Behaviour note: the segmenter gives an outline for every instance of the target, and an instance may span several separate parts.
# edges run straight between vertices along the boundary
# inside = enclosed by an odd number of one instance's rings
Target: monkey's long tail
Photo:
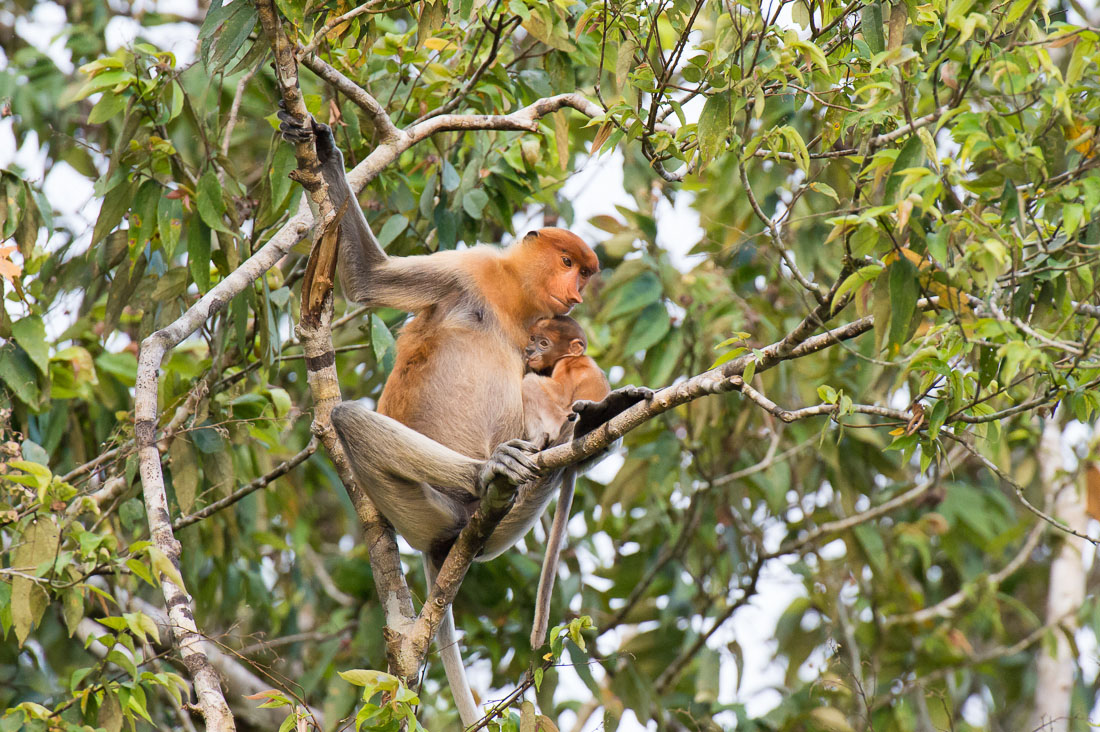
[[[469,685],[457,640],[452,607],[448,606],[436,634],[436,643],[460,718],[464,727],[473,726],[481,717]],[[424,555],[423,560],[429,593],[435,581],[437,572],[428,558]]]
[[[538,649],[545,643],[546,639],[552,593],[558,571],[561,551],[566,534],[575,487],[576,469],[572,467],[565,470],[562,476],[562,483],[553,521],[548,539],[537,592],[535,611],[530,640],[533,649]]]

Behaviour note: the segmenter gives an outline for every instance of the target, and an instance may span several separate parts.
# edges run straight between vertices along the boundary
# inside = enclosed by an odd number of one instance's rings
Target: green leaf
[[[671,327],[671,322],[667,310],[661,302],[655,302],[645,307],[635,320],[629,336],[624,347],[624,353],[631,354],[646,350],[660,341],[667,334]]]
[[[208,169],[199,180],[196,205],[202,221],[213,230],[229,233],[222,219],[226,209],[222,194],[222,188],[213,169]]]
[[[460,186],[461,179],[454,167],[449,161],[444,161],[442,168],[442,172],[441,177],[443,189],[447,192],[453,192]]]
[[[708,370],[716,368],[735,359],[737,357],[748,351],[749,349],[743,346],[730,349],[719,356],[708,368]]]
[[[98,726],[103,728],[108,732],[120,732],[124,719],[121,706],[119,702],[118,697],[110,688],[104,691],[103,700],[99,707],[97,721]]]
[[[157,226],[165,256],[168,260],[172,259],[179,241],[182,229],[182,202],[178,199],[169,198],[161,195],[157,210]]]
[[[250,3],[239,3],[233,2],[232,7],[237,11],[230,16],[216,35],[212,51],[209,58],[209,67],[211,71],[217,71],[228,61],[233,58],[247,39],[258,17],[254,6]]]
[[[408,219],[403,215],[399,214],[395,214],[388,219],[381,229],[377,237],[379,245],[384,249],[400,235],[404,232],[408,225]]]
[[[211,245],[210,241],[211,233],[209,228],[199,220],[192,218],[189,224],[188,239],[188,263],[192,278],[201,293],[205,293],[210,287]]]
[[[898,353],[900,345],[908,335],[909,327],[914,315],[919,292],[918,272],[911,262],[904,257],[899,257],[888,268],[890,309],[890,327],[888,341],[888,352],[892,357]]]
[[[645,270],[638,276],[618,287],[610,294],[603,313],[604,319],[609,320],[640,310],[653,303],[657,302],[662,297],[662,285],[656,274],[649,270]]]
[[[875,280],[881,273],[883,269],[883,265],[874,264],[863,267],[847,277],[837,290],[830,305],[835,309],[837,305],[848,293],[864,284]]]
[[[480,220],[484,209],[488,201],[488,195],[481,188],[468,191],[463,198],[462,206],[466,213],[474,220]]]
[[[99,243],[121,223],[123,214],[128,210],[132,203],[132,196],[137,184],[130,182],[124,182],[111,189],[105,196],[94,228],[90,246],[94,248]]]
[[[391,372],[395,361],[396,351],[395,339],[383,320],[376,314],[371,314],[371,343],[374,354],[381,370],[387,375]]]
[[[892,172],[886,183],[883,201],[888,204],[895,203],[899,188],[904,178],[900,171],[918,167],[922,164],[925,152],[923,143],[917,135],[911,135],[899,152],[892,168]]]
[[[23,533],[20,543],[14,551],[12,567],[25,574],[35,575],[39,566],[52,563],[60,545],[60,530],[51,517],[40,517],[31,523]],[[12,581],[11,612],[18,643],[21,647],[29,635],[31,628],[38,624],[50,600],[45,590],[38,582],[23,576],[13,576]]]
[[[32,361],[23,350],[10,344],[5,347],[0,347],[0,379],[11,389],[13,394],[21,401],[28,406],[36,406],[40,398],[40,394],[37,383],[36,369]]]
[[[276,417],[285,417],[290,411],[293,406],[292,399],[286,390],[278,387],[269,387],[267,391],[269,397],[275,408]]]
[[[201,452],[205,454],[217,454],[222,452],[226,449],[225,442],[221,433],[216,427],[204,426],[191,432],[191,438],[196,448]]]
[[[795,162],[804,173],[808,173],[810,160],[808,149],[801,135],[790,124],[780,128],[780,132],[788,144],[790,151],[795,158]]]
[[[138,675],[137,668],[131,656],[117,647],[108,652],[105,658],[106,661],[113,663],[129,673],[132,679],[136,679]]]
[[[883,30],[883,18],[881,5],[877,0],[873,0],[862,6],[860,28],[865,41],[873,54],[877,54],[885,51],[885,42]]]
[[[13,338],[24,350],[41,373],[48,374],[49,366],[48,345],[46,341],[46,332],[42,318],[34,314],[13,322],[11,329]]]
[[[137,576],[151,586],[156,587],[156,582],[148,567],[136,558],[131,558],[126,561],[126,566]]]
[[[125,386],[130,387],[134,386],[136,382],[137,360],[135,355],[127,350],[119,353],[103,353],[95,359],[96,368],[101,372],[114,376]]]
[[[398,678],[390,674],[374,670],[358,669],[344,671],[338,671],[338,675],[349,683],[370,690],[394,691],[401,685]]]
[[[529,700],[525,700],[521,705],[521,709],[520,732],[536,732],[536,727],[537,721],[535,705]]]
[[[112,119],[125,108],[127,101],[127,96],[121,93],[112,93],[108,92],[103,94],[100,99],[92,109],[88,116],[87,120],[89,124],[101,124]]]
[[[152,566],[159,575],[176,585],[179,589],[184,590],[186,586],[175,564],[160,549],[155,546],[149,546],[148,551]]]
[[[755,358],[748,361],[742,373],[742,378],[745,383],[750,383],[754,376],[757,365],[757,361]]]
[[[198,467],[191,446],[186,440],[178,436],[171,441],[169,449],[172,485],[180,511],[184,514],[190,514],[193,508],[198,488]]]
[[[720,151],[725,149],[725,141],[733,127],[733,100],[730,92],[722,92],[709,97],[705,103],[700,115],[697,128],[697,135],[699,143],[699,151],[700,169],[716,157]]]
[[[436,209],[434,218],[436,229],[437,239],[440,249],[445,250],[451,250],[455,248],[457,241],[457,236],[458,218],[453,212],[441,206]]]

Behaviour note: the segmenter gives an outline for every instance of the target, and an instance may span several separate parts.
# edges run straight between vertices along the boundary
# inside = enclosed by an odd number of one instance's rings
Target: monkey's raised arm
[[[413,312],[433,305],[467,284],[462,268],[458,266],[456,252],[442,252],[430,255],[398,258],[388,257],[379,244],[354,196],[346,177],[342,155],[328,126],[311,119],[311,128],[302,127],[284,110],[280,101],[279,118],[281,135],[292,143],[313,137],[323,176],[335,209],[340,210],[346,200],[351,199],[341,221],[339,243],[339,270],[345,297],[375,307],[382,306]]]

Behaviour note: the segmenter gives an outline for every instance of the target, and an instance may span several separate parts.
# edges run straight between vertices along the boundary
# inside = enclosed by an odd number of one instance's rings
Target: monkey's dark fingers
[[[654,391],[647,387],[629,385],[615,391],[623,394],[625,396],[639,400],[644,400],[648,401],[653,399],[655,395]]]
[[[501,456],[505,456],[520,465],[528,469],[537,473],[538,467],[534,461],[530,456],[540,452],[539,446],[531,442],[519,439],[514,439],[507,442],[502,445],[498,446],[497,451]]]
[[[490,460],[479,475],[479,494],[483,494],[486,487],[498,476],[502,476],[514,485],[520,485],[537,479],[537,474],[505,458],[500,460]]]
[[[279,103],[280,108],[277,112],[277,116],[280,121],[279,127],[279,131],[282,137],[286,140],[293,143],[305,142],[309,140],[314,136],[311,127],[301,124],[297,118],[285,110],[282,100]]]
[[[319,122],[310,115],[308,124],[303,123],[286,109],[284,100],[279,99],[276,115],[280,121],[280,130],[284,135],[291,134],[296,134],[304,138],[312,135],[320,137],[324,135],[331,137],[331,131],[328,125]]]
[[[575,419],[580,415],[602,405],[600,403],[584,399],[575,401],[572,405],[572,412],[571,419]]]
[[[498,446],[490,458],[487,468],[491,471],[506,477],[515,484],[531,481],[538,477],[538,467],[529,456],[539,451],[537,446],[529,442],[516,439]]]

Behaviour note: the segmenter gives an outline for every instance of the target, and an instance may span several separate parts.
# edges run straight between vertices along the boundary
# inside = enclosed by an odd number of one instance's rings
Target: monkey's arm
[[[351,198],[340,224],[340,275],[345,295],[352,300],[375,307],[382,306],[413,312],[425,308],[466,286],[468,278],[459,263],[462,253],[451,251],[422,256],[390,258],[382,250],[354,196],[346,177],[343,157],[328,126],[312,120],[309,128],[299,126],[291,116],[283,110],[280,100],[280,132],[285,139],[294,143],[312,137],[333,205],[338,210]]]
[[[579,416],[574,431],[575,438],[584,435],[603,424],[631,406],[641,401],[647,401],[653,398],[654,391],[646,387],[626,386],[613,391],[600,401],[578,400],[572,406],[572,410]]]

